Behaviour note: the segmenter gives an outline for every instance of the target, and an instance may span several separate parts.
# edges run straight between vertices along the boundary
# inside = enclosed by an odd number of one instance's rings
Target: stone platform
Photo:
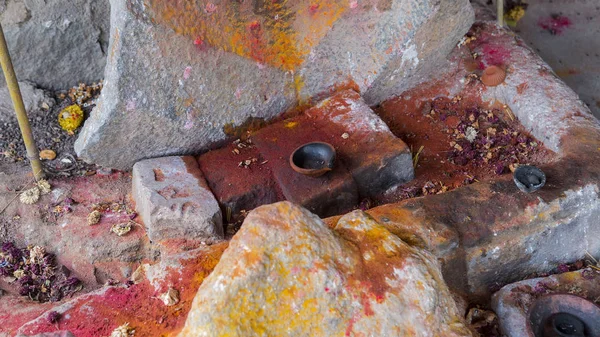
[[[229,209],[232,218],[239,218],[240,211],[249,211],[258,206],[282,200],[292,201],[323,217],[342,214],[355,208],[360,200],[401,185],[414,177],[412,158],[409,148],[404,142],[392,134],[387,125],[367,106],[358,93],[347,89],[327,99],[298,116],[271,125],[249,135],[245,142],[237,141],[229,146],[202,155],[197,159],[210,187],[224,209]],[[335,169],[319,178],[306,177],[292,170],[289,164],[289,157],[295,149],[302,145],[314,141],[329,142],[336,150]]]
[[[322,221],[335,231],[343,231],[344,242],[354,242],[345,251],[359,252],[365,261],[383,261],[382,265],[374,268],[368,263],[357,269],[356,281],[375,295],[382,285],[374,275],[398,281],[385,263],[397,258],[400,251],[411,251],[406,256],[419,256],[418,260],[439,260],[444,282],[450,290],[465,296],[474,302],[487,303],[494,292],[504,285],[527,278],[532,274],[553,271],[557,265],[582,258],[586,251],[595,256],[600,256],[600,244],[592,234],[599,232],[600,205],[598,182],[600,175],[600,126],[574,92],[561,82],[544,62],[516,36],[492,23],[480,22],[471,29],[469,41],[456,48],[438,78],[420,88],[421,94],[411,93],[411,99],[429,101],[440,95],[451,97],[476,97],[483,103],[495,101],[515,118],[553,153],[552,159],[541,165],[548,179],[546,186],[536,193],[524,194],[514,185],[510,173],[445,192],[369,209],[366,214],[355,212],[343,217],[330,217]],[[269,272],[263,266],[305,275],[318,275],[324,264],[306,262],[303,269],[286,268],[285,261],[303,254],[294,254],[301,249],[323,252],[336,252],[339,240],[316,240],[313,244],[298,248],[286,235],[292,226],[299,226],[312,236],[327,238],[326,231],[317,218],[303,212],[278,209],[274,224],[260,224],[272,230],[256,231],[256,221],[231,239],[232,251],[225,250],[226,243],[193,247],[180,246],[173,242],[162,245],[149,244],[143,228],[130,239],[159,254],[150,255],[144,268],[147,280],[137,284],[106,287],[61,303],[40,305],[7,295],[14,306],[1,310],[6,323],[1,327],[8,336],[18,332],[28,335],[57,329],[45,319],[48,312],[54,310],[64,315],[58,327],[78,335],[90,335],[87,323],[91,317],[98,322],[91,335],[108,335],[117,326],[128,322],[144,335],[180,333],[186,324],[192,325],[205,308],[193,308],[194,297],[204,278],[217,266],[206,286],[229,291],[232,284],[221,282],[233,273],[240,283],[250,270],[227,268],[243,262],[253,266],[252,275],[259,275],[260,282],[281,285],[294,278],[285,273]],[[284,190],[277,184],[264,184],[276,171],[265,162],[260,142],[252,143],[254,147],[241,157],[258,158],[250,166],[261,167],[253,181],[238,185],[252,187],[252,192],[240,194],[231,189],[220,195],[210,184],[212,177],[205,176],[218,201],[240,208],[257,194],[274,201],[284,197]],[[469,79],[489,65],[501,65],[508,69],[507,81],[496,87],[486,87]],[[379,292],[381,297],[351,298],[365,308],[361,313],[379,315],[378,308],[399,293]],[[86,234],[95,230],[86,228],[80,235],[83,245],[109,262],[104,246],[107,237]],[[283,287],[272,291],[265,287],[255,294],[267,299],[308,294]],[[181,305],[164,306],[156,299],[170,287],[180,290]],[[256,248],[273,235],[282,241],[271,251],[248,249],[248,242],[257,243]],[[11,236],[23,238],[29,232],[23,244],[33,240],[31,226],[12,226]],[[260,211],[251,212],[248,218],[261,220],[277,207],[267,206]],[[403,240],[396,245],[363,244],[374,238],[385,238],[387,243]],[[78,259],[73,268],[77,273],[78,267],[90,269],[88,259]],[[291,215],[300,213],[311,226],[305,228]],[[321,284],[306,276],[304,288]],[[346,297],[323,297],[338,305]],[[307,301],[307,309],[322,310],[325,306],[310,306],[315,301]],[[348,172],[353,173],[351,161],[342,161]],[[427,269],[426,275],[438,275],[431,264]],[[196,302],[207,300],[206,292],[199,293]],[[11,207],[6,216],[12,218],[19,211]],[[285,317],[288,326],[303,322]],[[118,254],[112,260],[125,260],[132,257]],[[416,290],[410,294],[420,300],[423,293]],[[262,317],[278,317],[274,309]],[[215,180],[227,187],[226,176]],[[244,305],[235,308],[245,318]],[[238,146],[231,144],[225,151],[230,152]],[[356,232],[352,225],[366,225]],[[286,257],[269,260],[276,253]],[[223,250],[228,258],[219,263]],[[53,248],[52,239],[42,242]],[[394,252],[385,258],[378,254]],[[307,121],[311,116],[299,116]],[[372,274],[384,270],[387,274]],[[274,321],[270,328],[282,322]],[[199,168],[205,167],[201,158]],[[118,243],[125,245],[129,239]]]

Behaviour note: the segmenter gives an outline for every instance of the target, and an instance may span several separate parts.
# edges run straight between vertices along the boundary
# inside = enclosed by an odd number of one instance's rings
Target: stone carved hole
[[[168,187],[162,189],[157,193],[166,199],[185,198],[186,198],[190,196],[191,194],[185,189],[181,190],[177,188],[172,186],[168,186]]]
[[[161,182],[165,180],[165,176],[161,169],[153,169],[154,175],[154,180],[158,182]]]

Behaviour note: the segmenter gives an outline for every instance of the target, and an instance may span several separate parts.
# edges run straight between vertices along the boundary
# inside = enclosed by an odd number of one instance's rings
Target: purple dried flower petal
[[[534,288],[534,293],[543,294],[541,293],[546,293],[548,292],[548,288],[547,285],[542,282],[540,282],[536,284]]]
[[[569,271],[569,266],[566,264],[559,264],[557,268],[558,272],[560,273],[564,273]]]
[[[487,118],[488,122],[492,123],[494,124],[499,122],[499,117],[495,115],[491,115],[493,116]]]
[[[596,273],[590,269],[586,269],[582,271],[581,275],[584,279],[589,280],[591,280],[595,278],[594,274]]]
[[[455,165],[464,166],[468,163],[468,159],[463,156],[457,156],[454,160]]]
[[[502,163],[498,163],[496,164],[495,165],[495,173],[498,175],[502,175],[504,173],[505,169],[505,165]]]
[[[52,311],[48,313],[47,318],[48,322],[52,324],[53,324],[57,323],[60,319],[61,318],[61,314],[55,311]]]

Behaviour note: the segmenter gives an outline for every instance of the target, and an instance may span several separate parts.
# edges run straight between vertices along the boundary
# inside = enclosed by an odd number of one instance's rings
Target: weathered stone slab
[[[286,200],[294,202],[323,217],[341,214],[349,211],[359,203],[358,190],[352,176],[341,160],[336,160],[333,170],[319,177],[309,177],[294,171],[289,164],[289,158],[295,149],[306,143],[318,141],[327,142],[329,136],[312,126],[312,121],[304,117],[300,117],[277,123],[262,129],[252,136],[253,141],[273,171],[273,175]]]
[[[158,0],[135,1],[112,0],[112,30],[106,74],[106,81],[100,102],[86,123],[76,145],[76,150],[81,157],[104,166],[127,169],[140,159],[159,156],[197,152],[226,137],[225,131],[241,125],[250,117],[269,119],[296,105],[328,93],[341,85],[356,87],[365,94],[367,103],[376,104],[425,80],[439,65],[472,23],[474,13],[467,0],[420,1],[412,0],[367,1],[363,2],[342,0],[330,1],[226,1],[191,6],[187,3]],[[130,125],[138,126],[124,133],[123,128]],[[109,144],[128,143],[117,149]]]
[[[393,187],[398,186],[414,178],[412,155],[407,145],[393,134],[383,120],[373,112],[363,100],[358,93],[352,90],[347,90],[339,93],[330,98],[323,101],[316,106],[303,113],[314,121],[316,128],[330,136],[329,140],[333,145],[341,150],[340,158],[351,173],[357,185],[361,196],[368,197],[380,194]]]
[[[239,232],[235,235],[212,274],[206,278],[195,297],[184,328],[179,336],[253,336],[259,331],[265,335],[288,336],[348,336],[353,335],[402,336],[407,335],[472,336],[465,326],[447,287],[444,283],[435,257],[425,251],[411,247],[362,212],[356,211],[343,216],[332,231],[320,219],[288,201],[258,208],[249,214]]]
[[[211,192],[194,158],[190,157],[166,157],[156,159],[146,160],[136,163],[132,172],[133,186],[132,193],[139,213],[142,217],[151,241],[160,241],[173,238],[193,240],[212,239],[219,239],[223,237],[222,215],[218,204]]]
[[[105,66],[109,32],[109,2],[105,0],[68,0],[34,1],[7,0],[0,3],[1,21],[18,80],[32,82],[45,89],[63,90],[82,82],[89,83],[102,79]],[[5,86],[4,76],[0,76],[0,83]]]

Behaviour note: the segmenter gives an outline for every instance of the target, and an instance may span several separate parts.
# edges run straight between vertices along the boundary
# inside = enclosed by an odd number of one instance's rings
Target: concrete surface
[[[596,118],[600,118],[600,3],[596,0],[528,0],[526,14],[518,23],[515,30],[552,68],[556,74],[572,88],[588,106]]]

